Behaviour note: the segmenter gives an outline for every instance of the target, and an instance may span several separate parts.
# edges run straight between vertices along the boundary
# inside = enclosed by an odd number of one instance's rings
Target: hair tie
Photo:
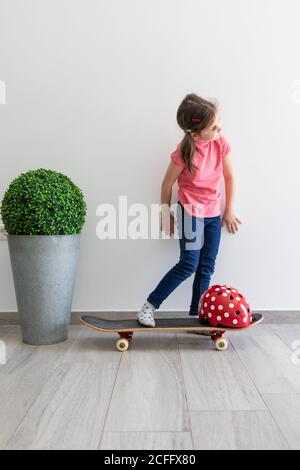
[[[186,129],[186,133],[191,133],[193,131],[190,129]]]

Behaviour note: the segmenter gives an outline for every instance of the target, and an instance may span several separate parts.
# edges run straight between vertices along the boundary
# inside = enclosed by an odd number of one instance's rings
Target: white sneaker
[[[155,327],[155,322],[154,317],[155,307],[147,301],[146,301],[141,308],[137,315],[137,319],[140,324],[144,326],[153,327]]]

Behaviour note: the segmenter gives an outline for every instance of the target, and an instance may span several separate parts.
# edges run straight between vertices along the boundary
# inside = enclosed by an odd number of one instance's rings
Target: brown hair
[[[185,133],[180,145],[181,157],[183,161],[190,173],[193,173],[195,167],[193,163],[193,159],[196,148],[196,145],[190,132],[199,133],[213,122],[216,116],[218,109],[218,103],[213,103],[200,97],[195,94],[188,94],[181,103],[177,111],[177,122],[181,129],[183,129]]]

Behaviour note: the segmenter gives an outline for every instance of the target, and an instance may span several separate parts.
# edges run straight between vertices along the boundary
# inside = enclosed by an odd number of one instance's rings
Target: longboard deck
[[[243,328],[223,327],[219,326],[215,327],[200,323],[198,317],[186,317],[182,318],[158,319],[155,320],[155,327],[146,327],[139,324],[137,320],[126,319],[122,320],[110,320],[104,319],[94,316],[87,315],[81,317],[81,323],[86,326],[94,329],[100,332],[113,332],[122,333],[140,331],[161,331],[188,330],[211,331],[225,332],[228,331],[242,331],[258,324],[263,321],[263,315],[259,314],[253,314],[253,322],[250,326]]]

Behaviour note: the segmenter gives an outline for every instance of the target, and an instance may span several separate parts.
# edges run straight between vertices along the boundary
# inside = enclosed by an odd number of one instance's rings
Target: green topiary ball
[[[13,181],[5,192],[0,209],[3,222],[7,233],[13,235],[67,235],[80,233],[85,222],[86,210],[86,204],[82,192],[68,177],[61,173],[55,171],[43,169],[32,170],[22,174]]]

